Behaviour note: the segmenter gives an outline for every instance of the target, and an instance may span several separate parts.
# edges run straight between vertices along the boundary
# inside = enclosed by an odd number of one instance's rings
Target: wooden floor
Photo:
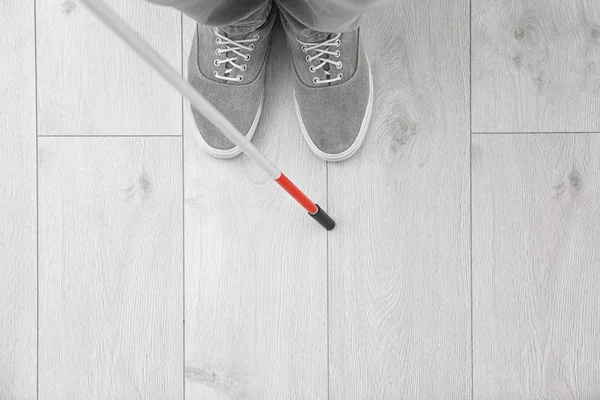
[[[280,25],[268,68],[265,110],[253,143],[336,218],[338,227],[327,234],[245,156],[224,162],[204,155],[193,138],[195,126],[187,103],[82,7],[72,0],[1,0],[0,15],[0,399],[233,399],[554,399],[600,400],[600,2],[587,0],[401,0],[365,17],[365,41],[375,79],[375,112],[364,147],[353,159],[337,164],[322,163],[305,145],[293,109],[292,76]],[[136,0],[109,3],[184,75],[194,23],[179,13]]]

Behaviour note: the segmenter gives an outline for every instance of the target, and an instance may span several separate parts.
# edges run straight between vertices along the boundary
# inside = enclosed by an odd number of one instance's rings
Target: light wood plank
[[[600,47],[600,1],[590,0],[473,0],[472,41],[473,63],[473,131],[478,132],[571,132],[600,130]]]
[[[73,0],[46,0],[37,2],[38,87],[39,113],[39,135],[181,135],[181,97],[116,36],[79,3]],[[108,0],[109,4],[160,53],[177,69],[181,71],[181,39],[180,14],[175,10],[150,4],[141,0]]]
[[[39,288],[40,304],[39,327],[39,399],[179,399],[183,398],[182,201],[181,138],[39,138]]]
[[[600,135],[539,135],[478,135],[473,138],[473,285],[474,381],[475,399],[600,399],[600,217]]]
[[[192,134],[196,127],[186,103],[185,136],[185,221],[186,399],[323,399],[327,398],[326,232],[317,224],[283,191],[244,156],[228,161],[214,159],[202,153]],[[253,142],[293,180],[314,198],[326,201],[325,165],[317,160],[305,145],[297,124],[293,106],[291,76],[282,29],[278,25],[267,74],[267,85],[263,115]],[[184,39],[186,52],[190,48],[194,24],[186,18]]]
[[[0,225],[0,399],[7,400],[36,399],[36,315],[37,311],[36,290],[36,157],[35,94],[34,11],[32,3],[19,0],[1,0],[0,6]]]
[[[368,52],[375,80],[375,102],[373,120],[363,149],[350,161],[329,166],[329,209],[339,220],[338,227],[329,235],[330,367],[330,399],[461,399],[470,398],[469,204],[468,52],[469,10],[467,1],[428,0],[411,2],[397,2],[366,19],[364,27]]]

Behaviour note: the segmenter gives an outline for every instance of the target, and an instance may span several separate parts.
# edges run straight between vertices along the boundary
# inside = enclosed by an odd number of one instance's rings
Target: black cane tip
[[[311,213],[308,214],[326,229],[326,230],[330,231],[334,229],[335,225],[336,225],[334,220],[317,204],[316,204],[318,211],[314,214],[309,214]]]

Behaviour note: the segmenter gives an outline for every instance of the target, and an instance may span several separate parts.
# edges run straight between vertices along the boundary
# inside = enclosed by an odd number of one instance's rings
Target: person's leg
[[[316,41],[324,39],[330,33],[342,33],[354,30],[358,28],[364,14],[378,8],[390,0],[276,0],[278,6],[282,16],[282,20],[287,29],[291,30],[297,37],[310,41]]]
[[[233,36],[240,36],[254,31],[264,24],[271,9],[271,0],[156,0],[146,0],[157,5],[169,6],[177,9],[196,21],[201,25],[219,27],[227,34]]]
[[[295,108],[302,132],[309,147],[317,156],[327,161],[342,161],[356,153],[364,141],[371,117],[373,98],[373,81],[359,26],[363,14],[382,3],[381,1],[339,0],[277,0],[286,34],[289,51],[296,76],[294,91]]]

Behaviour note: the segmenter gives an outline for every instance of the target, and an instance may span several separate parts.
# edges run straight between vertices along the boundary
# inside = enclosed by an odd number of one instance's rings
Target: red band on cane
[[[297,187],[282,173],[278,179],[274,180],[284,189],[299,203],[311,214],[316,214],[318,211],[318,207]]]

